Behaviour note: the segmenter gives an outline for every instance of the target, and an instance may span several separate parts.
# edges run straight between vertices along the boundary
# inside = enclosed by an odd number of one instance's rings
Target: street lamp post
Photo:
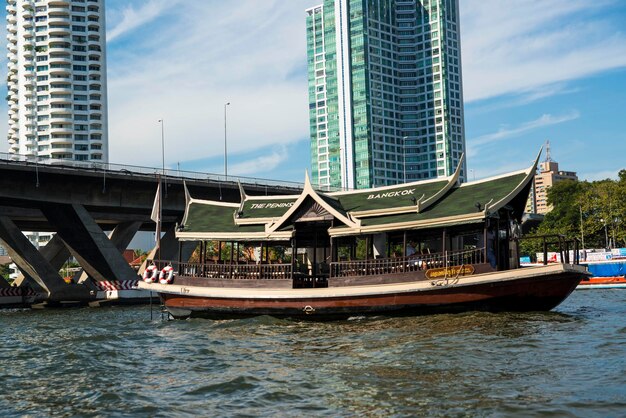
[[[157,121],[161,124],[161,135],[162,155],[162,170],[163,176],[165,176],[165,172],[164,153],[164,119],[162,118]]]
[[[614,218],[613,220],[612,233],[612,239],[613,247],[616,248],[617,248],[616,237],[616,231],[615,231],[617,223],[618,223],[618,218]]]
[[[227,108],[230,104],[230,102],[227,102],[224,106],[224,169],[225,177],[229,176],[228,175],[227,166]]]
[[[605,231],[605,248],[607,249],[609,248],[608,239],[608,235],[607,224],[605,219],[600,219],[601,222],[603,222]]]
[[[165,147],[164,142],[164,119],[162,118],[157,121],[161,124],[161,134],[162,156],[162,172],[164,188],[164,193],[167,198],[167,186],[165,169],[164,148]]]

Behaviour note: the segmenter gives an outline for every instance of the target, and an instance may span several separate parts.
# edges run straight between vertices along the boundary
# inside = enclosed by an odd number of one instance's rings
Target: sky
[[[306,57],[305,10],[322,0],[107,0],[106,5],[110,163],[161,167],[161,126],[158,120],[163,119],[166,167],[222,174],[224,170],[225,125],[227,133],[229,175],[234,175],[301,182],[310,167]],[[470,180],[528,167],[546,140],[551,142],[551,155],[563,170],[576,171],[583,180],[616,178],[618,171],[626,168],[626,0],[461,0],[461,32],[467,155]],[[7,104],[0,102],[0,125],[7,126]],[[6,152],[9,144],[1,140],[0,151]]]

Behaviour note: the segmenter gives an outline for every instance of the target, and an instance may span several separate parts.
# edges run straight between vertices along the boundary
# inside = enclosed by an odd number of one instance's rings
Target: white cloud
[[[474,147],[483,146],[490,143],[518,136],[530,131],[536,130],[541,128],[566,122],[580,118],[580,113],[576,111],[573,111],[564,115],[556,116],[549,114],[545,114],[534,120],[522,124],[514,128],[502,127],[496,132],[484,135],[477,138],[468,140],[469,147]]]
[[[162,14],[166,9],[174,7],[181,0],[149,0],[136,9],[133,5],[128,5],[122,10],[116,14],[120,16],[112,28],[107,30],[107,41],[112,42],[117,38],[130,32],[153,20]]]
[[[252,175],[260,173],[272,171],[278,167],[288,159],[289,157],[286,147],[280,147],[280,149],[274,151],[268,155],[262,155],[251,160],[238,163],[233,165],[229,168],[229,172],[233,175],[244,176]]]
[[[138,154],[142,156],[142,165],[153,165],[160,160],[160,129],[156,121],[163,116],[165,121],[166,165],[173,165],[175,161],[200,160],[223,154],[224,128],[224,103],[230,102],[227,119],[229,155],[292,143],[308,136],[308,95],[306,75],[306,53],[305,8],[316,3],[303,1],[293,2],[240,0],[235,7],[232,2],[185,2],[184,6],[168,11],[168,20],[159,22],[159,28],[141,28],[145,36],[133,36],[132,52],[127,46],[111,47],[109,70],[110,155],[113,162],[136,163]]]
[[[618,27],[596,14],[616,2],[612,0],[554,0],[546,1],[524,0],[512,0],[504,3],[500,0],[463,0],[461,5],[462,50],[465,100],[469,102],[509,94],[523,93],[539,90],[544,86],[588,76],[596,73],[626,66],[626,35],[622,33],[623,27]]]

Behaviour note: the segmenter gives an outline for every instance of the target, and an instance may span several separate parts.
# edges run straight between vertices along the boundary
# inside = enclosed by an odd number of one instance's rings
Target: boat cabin
[[[176,235],[179,241],[197,241],[197,248],[190,260],[180,260],[173,264],[176,271],[175,283],[198,285],[198,278],[208,287],[269,287],[276,288],[335,287],[370,284],[397,283],[420,280],[448,280],[455,277],[518,268],[518,244],[520,225],[536,166],[536,162],[527,169],[479,181],[460,183],[458,170],[450,177],[364,190],[333,192],[315,190],[307,175],[302,193],[298,195],[268,196],[248,196],[242,188],[240,203],[199,200],[188,195],[185,215]]]

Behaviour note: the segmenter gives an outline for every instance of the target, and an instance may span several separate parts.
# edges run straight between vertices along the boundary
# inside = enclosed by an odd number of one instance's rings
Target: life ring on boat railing
[[[171,284],[173,281],[174,275],[174,271],[173,267],[168,265],[162,269],[159,275],[159,282],[162,284]]]
[[[143,274],[143,280],[148,283],[152,283],[156,282],[158,277],[159,271],[155,264],[151,264],[150,266],[146,267],[146,269]]]

